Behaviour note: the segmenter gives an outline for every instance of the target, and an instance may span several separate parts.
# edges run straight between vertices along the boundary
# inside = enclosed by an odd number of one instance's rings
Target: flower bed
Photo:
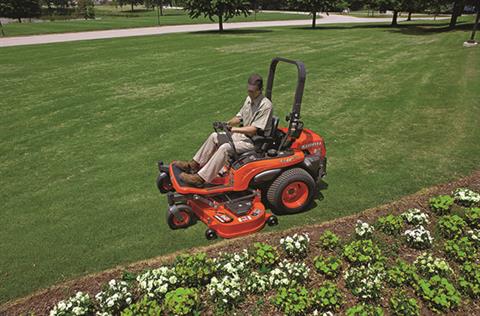
[[[399,207],[390,206],[375,214],[364,215],[357,226],[357,218],[341,220],[339,225],[280,234],[261,234],[266,237],[261,243],[245,242],[254,238],[246,238],[241,242],[211,252],[183,255],[154,269],[148,268],[136,272],[136,276],[105,283],[102,291],[86,291],[50,305],[51,315],[119,315],[122,309],[124,315],[135,315],[149,310],[153,313],[188,315],[199,314],[230,314],[263,315],[282,314],[293,315],[305,313],[311,315],[360,315],[363,311],[373,315],[392,314],[431,315],[437,313],[479,314],[480,283],[478,245],[474,242],[478,236],[477,213],[469,211],[460,203],[451,205],[446,219],[440,221],[443,212],[431,211],[428,199],[437,197],[431,195],[424,198],[422,203],[415,203],[416,210],[403,204]],[[428,240],[429,245],[419,247],[407,239],[406,231],[420,231],[423,244]],[[367,231],[374,225],[378,229],[360,235],[355,229]],[[453,189],[437,193],[444,196],[453,193]],[[392,248],[398,250],[395,256],[388,255]]]

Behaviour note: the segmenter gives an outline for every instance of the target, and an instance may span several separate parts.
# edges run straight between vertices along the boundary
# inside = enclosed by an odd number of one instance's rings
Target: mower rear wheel
[[[272,211],[276,214],[294,214],[304,211],[310,204],[314,196],[315,182],[311,175],[305,170],[301,168],[294,168],[283,172],[280,176],[275,179],[268,189],[267,194],[267,199],[272,207]]]
[[[196,216],[191,212],[189,207],[187,206],[177,205],[178,212],[179,218],[167,211],[167,223],[172,230],[186,228],[192,225],[196,222]]]

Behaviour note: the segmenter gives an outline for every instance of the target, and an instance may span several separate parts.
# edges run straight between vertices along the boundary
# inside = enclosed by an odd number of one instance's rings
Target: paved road
[[[218,29],[218,24],[212,23],[210,24],[197,24],[138,28],[109,30],[82,32],[53,34],[14,37],[0,38],[0,47],[43,44],[52,43],[99,39],[118,38],[135,36],[158,35],[175,33],[209,31]],[[224,29],[229,30],[229,29],[252,28],[282,26],[294,26],[311,25],[311,20],[307,19],[305,20],[265,21],[261,22],[250,22],[224,23]],[[322,18],[317,20],[317,24],[352,23],[363,23],[390,22],[392,18],[360,18],[348,16],[330,14],[329,16],[322,16]],[[431,18],[416,19],[419,20],[427,20]],[[404,21],[404,18],[400,18],[399,21]]]

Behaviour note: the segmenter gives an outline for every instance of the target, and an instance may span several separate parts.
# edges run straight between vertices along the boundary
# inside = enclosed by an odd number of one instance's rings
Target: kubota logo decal
[[[311,143],[305,144],[301,146],[301,149],[305,149],[313,147],[321,146],[321,142],[315,142]]]

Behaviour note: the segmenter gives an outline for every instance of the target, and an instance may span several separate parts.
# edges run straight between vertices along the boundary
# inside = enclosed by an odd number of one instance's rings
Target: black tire
[[[181,229],[187,228],[188,227],[196,223],[196,217],[194,213],[192,212],[190,207],[186,205],[178,205],[174,206],[176,207],[183,220],[181,221],[168,211],[167,210],[166,217],[167,223],[172,230]]]
[[[272,217],[271,215],[267,221],[267,224],[270,226],[274,226],[278,225],[278,218],[276,216],[272,215]]]
[[[170,191],[171,191],[171,185],[169,177],[163,173],[160,173],[157,177],[156,181],[156,185],[160,192],[164,194]]]
[[[273,212],[278,215],[299,213],[307,209],[311,203],[313,199],[316,185],[314,180],[310,174],[305,170],[301,168],[294,168],[285,171],[275,179],[268,189],[267,194],[267,199],[272,208]],[[295,186],[295,183],[302,187],[304,194],[299,200],[298,205],[292,206],[296,203],[285,204],[282,198],[285,189],[290,186]]]
[[[207,229],[205,233],[205,235],[208,241],[209,240],[213,240],[217,238],[217,235],[215,231],[211,229]]]

